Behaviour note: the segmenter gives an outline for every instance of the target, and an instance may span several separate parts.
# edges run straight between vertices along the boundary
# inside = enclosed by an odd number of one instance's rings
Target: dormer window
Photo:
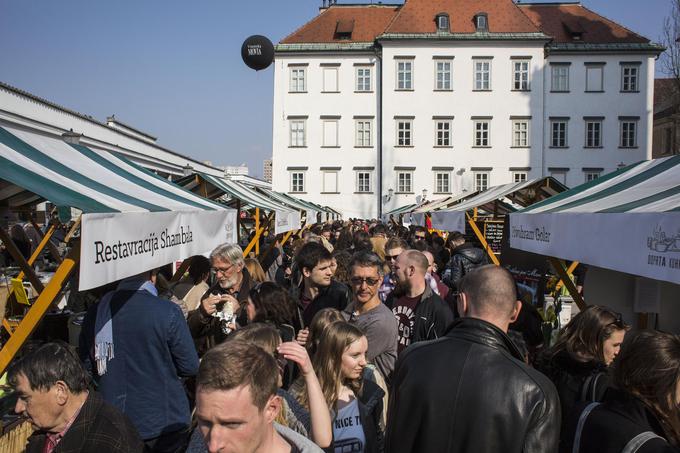
[[[477,32],[488,32],[488,17],[486,13],[482,12],[483,13],[478,13],[474,16],[474,20],[475,26]]]
[[[585,31],[585,28],[582,23],[578,20],[568,20],[563,22],[563,24],[565,29],[573,41],[580,41],[583,39],[583,35]]]
[[[450,26],[449,17],[447,13],[440,13],[438,14],[437,14],[435,19],[436,21],[437,31],[440,32],[449,32],[450,30]]]

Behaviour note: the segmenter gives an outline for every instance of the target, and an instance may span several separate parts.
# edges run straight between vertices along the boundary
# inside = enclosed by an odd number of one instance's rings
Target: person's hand
[[[296,342],[292,341],[278,345],[277,352],[286,359],[294,362],[298,365],[303,376],[306,376],[310,373],[314,372],[310,358],[305,348]]]
[[[211,316],[217,311],[216,306],[220,301],[222,297],[219,295],[211,294],[201,301],[201,307],[205,313]]]
[[[238,312],[240,308],[240,304],[237,299],[233,296],[228,294],[223,294],[222,293],[221,298],[219,303],[225,303],[230,302],[232,305],[232,309],[234,314],[238,313]]]
[[[298,332],[296,340],[299,345],[304,346],[306,345],[308,339],[309,333],[309,329],[305,328],[306,329],[303,329]]]

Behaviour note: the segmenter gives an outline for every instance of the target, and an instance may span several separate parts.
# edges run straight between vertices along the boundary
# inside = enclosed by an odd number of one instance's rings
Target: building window
[[[586,92],[600,92],[604,91],[603,81],[604,71],[604,65],[586,65]]]
[[[397,60],[396,64],[397,66],[397,90],[413,90],[413,62],[409,60]]]
[[[626,92],[639,92],[639,71],[640,65],[622,65],[622,69],[621,78],[622,81],[621,86],[621,91]]]
[[[306,147],[306,138],[305,127],[306,121],[303,119],[290,120],[290,147]]]
[[[450,172],[446,171],[436,171],[435,174],[435,193],[440,194],[447,194],[451,193],[450,176]]]
[[[559,119],[560,120],[551,120],[551,147],[558,148],[564,148],[568,146],[568,121]]]
[[[338,147],[338,120],[323,120],[323,126],[322,124],[323,134],[323,147]]]
[[[412,120],[398,119],[397,122],[397,146],[413,146],[412,136],[413,124]]]
[[[490,147],[490,121],[486,120],[474,120],[474,147]]]
[[[633,148],[637,146],[637,119],[626,119],[620,121],[620,148]]]
[[[306,67],[290,67],[290,92],[306,92]]]
[[[371,133],[372,125],[372,121],[368,119],[361,119],[356,121],[356,142],[355,146],[360,147],[368,147],[372,146],[372,137]]]
[[[527,172],[521,171],[516,171],[512,173],[513,181],[515,183],[517,183],[527,181],[528,176]]]
[[[435,120],[435,146],[440,147],[451,147],[451,120],[440,120]]]
[[[357,175],[356,184],[356,192],[361,193],[371,193],[371,173],[366,171],[359,171],[355,174]]]
[[[585,182],[589,182],[594,180],[600,177],[601,173],[600,171],[584,171],[585,181]]]
[[[566,180],[567,172],[563,170],[551,170],[550,172],[550,176],[554,178],[559,182],[566,186]]]
[[[440,32],[446,32],[450,31],[449,21],[449,17],[448,14],[444,13],[440,13],[436,15],[436,20],[437,30]]]
[[[338,177],[338,171],[323,171],[323,193],[338,193],[338,183],[337,185]]]
[[[370,92],[372,88],[371,87],[371,67],[356,67],[356,91],[361,92]]]
[[[524,119],[520,120],[512,120],[512,127],[513,133],[512,146],[515,147],[529,147],[529,120]]]
[[[491,80],[491,59],[485,59],[483,60],[474,60],[474,79],[475,83],[474,88],[477,91],[486,91],[491,90],[490,80]]]
[[[304,181],[304,172],[291,172],[291,193],[301,193],[305,192]]]
[[[589,119],[585,121],[585,129],[586,133],[585,140],[585,148],[597,148],[602,147],[602,120],[591,120]]]
[[[513,60],[513,90],[526,91],[530,90],[529,83],[529,66],[530,62],[522,60]]]
[[[336,93],[339,91],[338,84],[338,67],[323,67],[323,92],[332,93]]]
[[[475,172],[474,175],[475,181],[475,185],[474,187],[476,191],[484,191],[488,189],[489,185],[489,172]]]
[[[397,171],[397,193],[413,193],[412,186],[412,172],[408,171]]]
[[[435,67],[436,79],[435,90],[444,91],[450,91],[452,86],[451,81],[451,61],[435,60]]]
[[[477,32],[487,32],[488,30],[488,18],[486,14],[487,13],[480,13],[474,16],[475,27]]]
[[[556,92],[569,92],[569,65],[560,65],[552,64],[551,67],[551,91]]]

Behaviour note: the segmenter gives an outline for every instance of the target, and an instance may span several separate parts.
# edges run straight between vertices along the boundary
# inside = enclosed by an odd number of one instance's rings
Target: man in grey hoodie
[[[310,440],[274,422],[281,409],[281,397],[277,395],[279,373],[276,360],[261,348],[252,344],[236,340],[218,346],[207,352],[202,359],[197,379],[196,404],[196,415],[198,426],[209,452],[258,453],[319,453],[323,451]]]

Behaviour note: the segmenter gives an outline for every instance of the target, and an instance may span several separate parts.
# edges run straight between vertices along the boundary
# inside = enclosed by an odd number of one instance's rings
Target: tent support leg
[[[178,268],[175,273],[172,277],[170,281],[171,282],[175,282],[179,281],[184,274],[188,269],[191,264],[192,260],[192,257],[190,257],[184,260],[183,260],[181,264]]]
[[[32,266],[38,257],[42,252],[49,240],[55,230],[54,226],[52,226],[47,233],[43,238],[40,243],[27,262],[29,266]],[[22,280],[25,275],[23,269],[17,277],[17,278]]]
[[[58,263],[61,263],[62,259],[55,245],[49,240],[43,245],[44,240],[45,236],[49,236],[49,238],[56,232],[56,228],[53,224],[44,235],[38,227],[38,225],[33,221],[31,221],[32,224],[41,238],[41,242],[38,248],[42,253],[43,248],[44,250],[45,245],[49,248],[50,254],[53,260]]]
[[[586,309],[587,306],[582,296],[578,292],[575,285],[569,277],[567,273],[566,265],[563,261],[553,257],[548,257],[549,261],[558,274],[564,284],[575,302],[581,311]]]
[[[0,375],[4,373],[7,367],[22,346],[29,337],[62,289],[70,274],[76,266],[78,262],[80,254],[80,247],[78,243],[69,253],[56,271],[54,276],[41,293],[36,301],[31,307],[23,319],[0,352]]]
[[[42,293],[44,286],[37,276],[32,267],[26,260],[8,234],[3,228],[0,228],[0,240],[4,243],[7,250],[15,261],[16,261],[34,288],[38,293]]]
[[[65,237],[64,242],[68,244],[73,236],[79,228],[81,223],[82,217],[82,215],[80,215],[74,224]]]
[[[478,227],[474,219],[467,214],[466,214],[469,223],[473,231],[484,248],[485,251],[491,260],[495,265],[500,265],[498,258],[493,252],[487,242],[482,233]]]
[[[570,265],[567,270],[567,274],[571,277],[571,276],[578,265],[580,263],[577,261],[573,261]],[[559,290],[564,284],[563,280],[559,279],[561,280],[556,284],[556,290]]]
[[[254,221],[255,219],[255,230],[258,231],[260,230],[260,209],[256,207],[255,212]],[[260,251],[259,246],[259,240],[255,242],[255,255],[258,256]]]
[[[251,251],[255,246],[264,230],[264,228],[261,228],[257,230],[255,235],[251,241],[243,252],[243,254],[244,258],[248,256]]]

